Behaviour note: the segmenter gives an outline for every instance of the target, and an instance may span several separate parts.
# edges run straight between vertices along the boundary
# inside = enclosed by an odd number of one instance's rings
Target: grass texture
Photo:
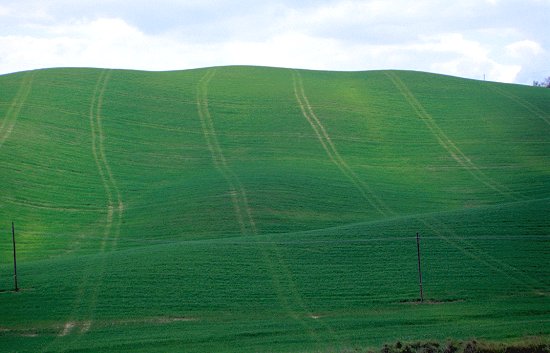
[[[341,352],[381,347],[384,343],[481,339],[501,342],[550,337],[550,90],[405,71],[328,72],[254,67],[222,67],[182,71],[158,72],[88,69],[47,69],[0,76],[0,352]],[[425,302],[419,303],[415,233],[420,232]],[[13,292],[11,222],[16,226],[19,292]]]

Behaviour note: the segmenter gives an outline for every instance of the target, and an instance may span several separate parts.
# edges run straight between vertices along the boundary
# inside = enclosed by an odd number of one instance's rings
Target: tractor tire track
[[[540,282],[523,273],[518,269],[490,255],[470,242],[460,238],[442,222],[433,217],[428,216],[419,218],[420,222],[426,226],[434,234],[461,252],[465,255],[521,285],[530,289],[536,296],[549,296],[547,290],[540,288]]]
[[[229,187],[232,202],[237,222],[243,235],[258,235],[257,227],[248,200],[246,191],[236,174],[230,168],[220,145],[209,108],[208,93],[208,85],[216,73],[216,69],[211,69],[199,80],[196,97],[198,113],[204,137],[211,155],[214,166],[223,177]],[[279,250],[275,244],[258,243],[258,248],[263,261],[266,265],[278,302],[282,309],[286,311],[289,317],[300,323],[309,334],[313,340],[319,342],[320,338],[317,334],[307,323],[305,318],[311,316],[304,304],[299,294],[288,267],[282,258]],[[285,291],[285,286],[290,292]]]
[[[121,195],[107,160],[104,145],[104,134],[101,122],[103,118],[101,114],[105,90],[110,77],[110,71],[103,69],[97,80],[90,105],[89,117],[90,123],[92,153],[107,198],[106,213],[99,251],[101,258],[96,266],[92,266],[84,271],[70,315],[63,328],[56,338],[45,347],[48,348],[55,344],[59,338],[64,337],[62,351],[68,349],[78,341],[81,335],[89,331],[92,326],[99,292],[104,276],[106,268],[106,259],[104,254],[107,248],[108,243],[110,239],[110,251],[115,251],[120,231],[124,209]]]
[[[531,103],[511,93],[507,92],[503,89],[493,84],[488,85],[489,89],[490,89],[498,94],[511,100],[525,108],[532,113],[541,119],[549,125],[550,125],[550,117],[542,110]]]
[[[11,134],[14,128],[22,108],[24,104],[32,89],[32,85],[35,73],[34,71],[25,74],[21,82],[19,89],[11,103],[9,108],[0,126],[0,148]]]
[[[124,206],[120,192],[107,159],[105,151],[105,136],[102,125],[102,111],[104,94],[111,75],[111,70],[104,70],[98,80],[95,91],[94,98],[90,107],[90,126],[92,134],[92,151],[107,197],[107,216],[101,248],[101,253],[105,252],[107,244],[110,239],[110,252],[116,249],[121,228],[124,210]],[[87,319],[84,326],[80,329],[80,334],[88,332],[93,324],[99,291],[103,280],[106,268],[106,258],[102,256],[99,268],[97,279],[90,294],[89,306],[87,311],[84,315]]]
[[[449,234],[458,242],[464,244],[464,246],[478,253],[483,262],[485,262],[487,266],[491,267],[493,266],[497,268],[497,271],[512,279],[530,289],[537,295],[549,296],[547,285],[544,285],[539,281],[526,274],[519,269],[496,257],[491,255],[486,251],[477,246],[463,237],[459,238],[455,232],[442,222],[436,220],[438,228]]]
[[[313,340],[317,343],[327,342],[329,339],[332,343],[336,343],[341,340],[329,324],[324,323],[317,315],[311,312],[299,292],[296,282],[293,278],[292,272],[282,255],[278,245],[274,243],[260,244],[260,250],[265,263],[270,267],[269,271],[275,287],[280,305],[287,311],[289,317],[299,322]],[[309,325],[312,319],[316,320],[316,324],[323,328],[325,336],[321,337],[315,329]],[[282,282],[286,282],[289,291],[286,295],[282,290]]]
[[[383,216],[385,217],[393,214],[392,210],[388,208],[385,204],[372,190],[366,183],[357,176],[341,156],[335,146],[322,123],[313,110],[305,92],[303,81],[300,74],[297,70],[293,70],[293,83],[294,93],[302,114],[306,119],[312,128],[318,140],[333,164],[335,164],[342,173],[358,190],[366,201]]]
[[[457,163],[471,174],[478,181],[494,191],[504,196],[511,198],[515,200],[526,199],[523,195],[520,195],[489,177],[478,168],[446,134],[437,124],[431,116],[425,109],[406,85],[396,74],[392,72],[385,73],[404,97],[407,102],[413,109],[416,114],[425,124],[441,146]]]
[[[229,194],[231,198],[237,222],[242,235],[252,235],[257,234],[256,225],[249,206],[246,192],[239,179],[229,167],[219,143],[211,115],[209,110],[208,95],[208,85],[210,81],[216,73],[216,69],[210,69],[199,81],[197,92],[197,107],[202,129],[214,166],[227,182],[230,190]]]
[[[113,232],[112,248],[115,248],[120,233],[120,229],[124,207],[120,193],[106,157],[104,143],[105,139],[101,122],[102,118],[101,112],[104,94],[110,75],[110,71],[103,71],[99,78],[94,92],[94,96],[90,108],[90,125],[92,136],[92,151],[94,158],[107,198],[107,219],[104,231],[104,238],[101,244],[101,251],[105,251],[106,243]],[[115,225],[113,227],[113,220],[116,216]]]

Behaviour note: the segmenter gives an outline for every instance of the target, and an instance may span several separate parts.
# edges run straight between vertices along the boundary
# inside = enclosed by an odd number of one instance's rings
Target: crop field
[[[46,69],[0,76],[0,352],[361,352],[395,342],[484,340],[490,342],[550,341],[550,89],[502,84],[408,71],[329,72],[256,67],[219,67],[171,72],[150,72],[92,69]],[[11,221],[16,224],[18,292],[14,291]],[[424,302],[420,304],[416,234],[420,234]]]

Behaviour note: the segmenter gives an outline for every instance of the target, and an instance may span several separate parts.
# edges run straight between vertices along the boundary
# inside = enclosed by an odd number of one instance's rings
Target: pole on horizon
[[[418,263],[419,282],[420,290],[420,301],[423,302],[423,296],[422,277],[421,267],[420,252],[420,241],[419,234],[417,231],[416,236],[417,245]]]
[[[14,222],[12,222],[12,233],[13,249],[14,269],[14,280],[15,290],[16,292],[19,291],[17,280],[17,275],[16,256],[16,248],[15,235],[15,231]]]

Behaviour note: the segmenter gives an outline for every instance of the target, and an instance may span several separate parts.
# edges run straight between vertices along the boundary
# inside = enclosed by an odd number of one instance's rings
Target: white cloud
[[[198,1],[158,0],[155,7],[145,0],[136,0],[131,8],[116,0],[83,0],[77,3],[69,0],[53,0],[45,3],[38,0],[5,0],[0,9],[0,73],[43,67],[68,66],[83,66],[163,70],[233,64],[246,64],[336,70],[407,69],[434,72],[481,79],[485,73],[489,79],[510,82],[520,78],[528,83],[525,73],[539,71],[545,65],[550,41],[544,31],[533,31],[540,16],[533,16],[533,21],[524,22],[529,6],[538,6],[537,15],[548,4],[540,0],[526,0],[519,13],[514,2],[498,0],[466,0],[452,3],[433,0],[420,0],[413,2],[406,0],[341,0],[256,2],[248,0],[238,6],[228,0]]]
[[[0,5],[0,17],[2,17],[10,15],[11,11],[8,7]]]
[[[508,64],[499,62],[500,57],[496,54],[497,59],[492,57],[491,46],[485,45],[477,41],[464,38],[463,34],[455,33],[451,33],[425,38],[428,43],[413,47],[430,51],[434,53],[445,53],[453,55],[451,59],[442,61],[433,60],[430,66],[430,71],[447,74],[480,79],[484,77],[490,80],[504,82],[515,82],[517,76],[523,67],[517,64]]]
[[[422,50],[427,50],[435,52],[443,52],[459,54],[459,55],[475,59],[485,58],[488,54],[489,50],[476,41],[466,39],[461,33],[446,33],[435,35],[422,37],[424,43],[412,45],[411,48]]]
[[[369,21],[380,17],[386,15],[388,2],[380,1],[363,2],[353,1],[340,1],[331,3],[315,8],[311,11],[295,11],[289,19],[290,21],[305,25],[326,25],[332,23],[353,23]]]
[[[490,58],[488,49],[476,41],[465,39],[461,34],[453,33],[422,38],[418,43],[409,43],[402,45],[366,44],[358,43],[350,45],[338,40],[305,34],[298,31],[288,31],[261,41],[231,40],[214,44],[187,43],[172,37],[147,35],[120,19],[104,19],[89,21],[77,21],[62,25],[39,27],[43,37],[21,36],[0,37],[0,66],[9,71],[15,71],[39,67],[80,66],[126,68],[156,70],[179,69],[214,65],[247,64],[318,69],[355,70],[401,68],[430,71],[476,78],[481,78],[485,72],[495,80],[512,82],[521,68],[516,65],[503,65]],[[518,50],[525,47],[532,47],[523,42],[511,47]]]
[[[506,46],[506,50],[508,55],[513,58],[522,58],[528,56],[536,55],[541,54],[543,50],[539,43],[531,40],[523,40],[521,41],[515,42]]]
[[[511,65],[499,64],[499,63],[489,59],[483,60],[472,60],[464,57],[446,62],[432,64],[432,71],[438,73],[475,78],[479,79],[483,78],[487,78],[487,80],[511,83],[515,82],[517,76],[522,68],[520,65]]]
[[[33,68],[45,67],[74,66],[112,67],[125,68],[160,69],[176,64],[178,52],[184,49],[180,44],[163,39],[147,36],[136,28],[129,25],[121,19],[99,19],[92,21],[81,21],[69,24],[49,27],[45,26],[41,27],[42,36],[8,36],[0,37],[0,66],[7,71],[15,71]]]
[[[229,63],[238,63],[244,61],[245,64],[254,64],[270,66],[295,67],[309,67],[315,69],[321,69],[326,68],[327,64],[326,55],[330,53],[334,54],[338,50],[336,42],[330,39],[316,38],[299,33],[291,32],[287,32],[273,37],[264,42],[240,41],[235,41],[224,44],[218,54],[221,60],[225,60]]]

